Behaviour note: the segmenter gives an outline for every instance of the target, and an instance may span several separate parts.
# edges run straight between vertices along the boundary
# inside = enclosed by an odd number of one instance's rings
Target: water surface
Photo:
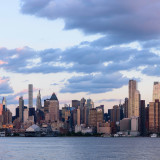
[[[160,160],[160,138],[108,138],[86,137],[48,137],[44,138],[40,137],[0,137],[0,160],[95,160],[125,160],[123,159],[131,160],[135,160],[139,159],[144,160]]]

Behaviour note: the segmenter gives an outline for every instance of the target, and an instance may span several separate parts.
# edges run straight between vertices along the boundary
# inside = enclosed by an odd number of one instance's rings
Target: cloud
[[[122,76],[122,74],[118,73],[112,73],[114,74],[102,75],[104,74],[89,75],[79,76],[73,77],[68,80],[68,84],[65,84],[64,88],[62,88],[60,92],[63,93],[69,93],[86,92],[90,94],[93,93],[102,93],[111,91],[114,89],[119,88],[128,83],[128,78]]]
[[[9,84],[9,78],[7,77],[0,77],[0,94],[6,94],[13,93],[13,89],[12,88]]]
[[[78,29],[82,30],[85,34],[95,34],[99,33],[108,37],[109,44],[122,43],[126,43],[139,40],[142,41],[148,40],[155,39],[159,38],[160,34],[160,23],[159,19],[160,9],[159,11],[160,3],[158,0],[153,1],[149,0],[140,0],[142,1],[137,0],[133,1],[123,0],[118,1],[116,0],[109,1],[103,0],[88,0],[90,1],[81,0],[77,1],[73,0],[38,0],[40,1],[34,0],[21,0],[21,12],[25,14],[36,15],[34,16],[50,19],[48,20],[63,19],[65,23],[65,29]]]
[[[96,102],[96,103],[109,102],[120,102],[122,100],[120,99],[101,99],[97,101]]]
[[[73,0],[21,0],[21,13],[32,15],[50,20],[63,19],[65,24],[64,29],[68,30],[73,29],[81,30],[85,34],[100,34],[102,37],[91,42],[84,41],[77,45],[63,50],[56,48],[51,48],[39,51],[34,50],[28,47],[20,48],[9,50],[5,48],[0,48],[0,67],[7,71],[26,74],[31,73],[41,73],[45,74],[52,73],[63,73],[63,72],[80,74],[76,77],[71,77],[65,87],[60,91],[64,93],[69,92],[74,93],[78,92],[99,93],[111,91],[116,88],[119,88],[128,83],[128,79],[119,72],[124,71],[137,70],[147,75],[151,75],[160,76],[159,69],[160,54],[155,53],[160,50],[159,46],[160,30],[160,23],[159,19],[160,9],[160,2],[157,0],[153,1],[149,0],[137,0],[133,1],[123,0],[118,1],[116,0],[109,1],[105,0],[88,0],[90,1],[80,0],[77,1]],[[140,49],[124,46],[132,42],[135,42],[140,45]]]

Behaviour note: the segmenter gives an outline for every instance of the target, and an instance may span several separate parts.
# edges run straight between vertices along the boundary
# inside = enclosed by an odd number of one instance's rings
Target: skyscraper
[[[20,97],[19,100],[19,116],[20,122],[23,122],[23,116],[24,106],[24,102],[23,97]]]
[[[153,101],[154,103],[157,98],[160,102],[160,82],[154,82],[153,87]]]
[[[143,134],[143,137],[146,133],[145,122],[145,100],[141,100],[140,102],[140,106],[139,119],[139,130],[142,136]]]
[[[134,106],[135,104],[134,109],[134,116],[139,117],[139,113],[140,103],[140,94],[138,90],[136,90],[135,93],[135,101],[134,99],[135,103]]]
[[[84,116],[85,118],[84,112],[84,108],[86,101],[86,99],[82,98],[80,102],[80,115],[81,119],[80,117],[81,124],[84,124]]]
[[[125,101],[123,105],[124,107],[124,118],[128,118],[128,98],[125,98]]]
[[[59,121],[59,102],[56,95],[54,94],[56,93],[53,93],[49,101],[49,118],[51,122],[55,121]]]
[[[4,111],[7,107],[7,102],[5,97],[3,97],[2,101],[3,107],[3,109]]]
[[[28,102],[29,108],[32,108],[33,106],[33,86],[34,85],[30,84],[28,86]]]
[[[137,117],[139,116],[139,112],[140,98],[140,94],[138,90],[137,89],[137,85],[135,80],[129,80],[129,97],[128,112],[128,118],[130,118],[134,116],[138,116]]]
[[[150,102],[149,105],[149,132],[157,133],[160,132],[160,117],[159,119],[160,115],[160,103],[158,99],[156,100],[154,101],[156,102]]]
[[[42,108],[41,99],[40,89],[37,96],[36,105],[36,109],[39,110]]]

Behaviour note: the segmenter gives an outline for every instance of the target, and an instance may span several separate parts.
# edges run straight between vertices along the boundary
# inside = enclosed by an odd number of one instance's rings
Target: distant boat
[[[5,131],[1,131],[0,133],[0,137],[5,137]]]
[[[152,138],[157,138],[157,134],[154,133],[149,136]]]
[[[114,137],[119,137],[119,134],[114,134]]]

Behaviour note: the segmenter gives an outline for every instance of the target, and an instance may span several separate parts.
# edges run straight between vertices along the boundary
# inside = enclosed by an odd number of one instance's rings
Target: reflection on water
[[[0,137],[0,160],[57,160],[61,159],[66,160],[92,160],[96,159],[101,160],[125,160],[123,159],[131,160],[135,160],[139,159],[144,160],[160,160],[160,138],[107,138],[85,137],[87,138],[75,137],[70,138],[68,137],[49,137],[44,138],[40,137],[41,138],[35,137],[31,138],[19,137],[16,138],[12,137]]]

